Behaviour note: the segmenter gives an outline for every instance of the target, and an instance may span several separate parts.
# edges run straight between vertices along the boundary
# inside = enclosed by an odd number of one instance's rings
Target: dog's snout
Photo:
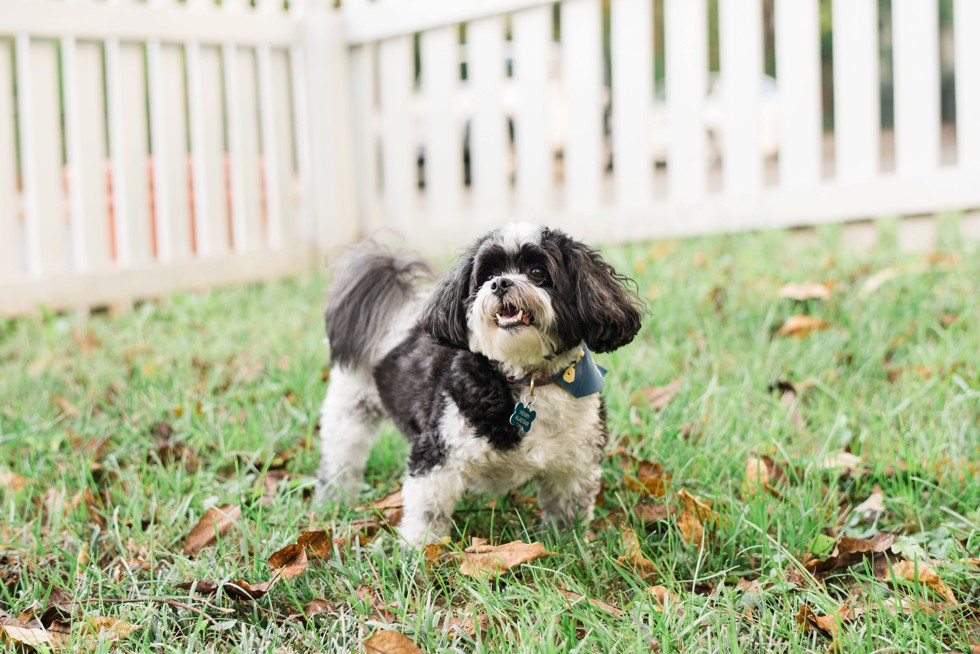
[[[513,286],[513,281],[506,277],[500,276],[492,280],[490,288],[492,292],[493,292],[499,296],[501,296],[505,293],[507,289]]]

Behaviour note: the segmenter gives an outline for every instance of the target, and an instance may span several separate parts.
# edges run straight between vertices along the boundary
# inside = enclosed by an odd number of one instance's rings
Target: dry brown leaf
[[[815,631],[835,640],[842,624],[852,618],[851,612],[846,603],[835,612],[823,615],[817,615],[809,605],[804,604],[796,616],[796,620],[799,626],[804,632]]]
[[[66,398],[60,395],[53,398],[53,402],[63,416],[76,417],[80,415],[79,409]]]
[[[399,509],[403,508],[402,490],[399,489],[378,500],[373,502],[355,507],[355,510],[374,510],[383,511],[389,509]]]
[[[866,500],[854,508],[855,513],[873,512],[874,513],[882,513],[886,511],[886,507],[884,505],[884,495],[880,492],[873,492]]]
[[[25,477],[9,470],[0,470],[0,486],[4,487],[14,492],[17,492],[24,489],[30,480]]]
[[[435,565],[440,561],[445,549],[445,543],[433,543],[424,546],[423,550],[423,554],[425,562],[430,565]]]
[[[894,534],[878,533],[871,539],[862,539],[846,537],[841,537],[837,542],[830,556],[824,559],[804,560],[804,566],[819,579],[824,577],[837,570],[846,568],[868,557],[874,557],[888,552],[895,539]]]
[[[462,632],[467,634],[472,638],[486,631],[489,625],[490,620],[488,615],[484,613],[476,611],[472,605],[467,605],[466,607],[452,614],[447,615],[443,620],[442,626],[445,631],[455,634]]]
[[[288,579],[297,576],[305,571],[309,565],[306,549],[298,543],[289,545],[277,551],[271,555],[268,561],[269,566],[275,571],[277,576],[283,579]]]
[[[385,630],[376,633],[362,643],[365,651],[370,654],[422,654],[422,650],[409,638],[398,632]]]
[[[657,497],[661,497],[665,495],[668,485],[672,478],[671,474],[666,472],[661,464],[643,460],[636,460],[638,463],[635,475],[625,474],[625,486],[631,490]]]
[[[773,473],[770,463],[771,459],[767,462],[766,458],[749,457],[746,461],[745,466],[745,478],[743,486],[746,493],[752,495],[769,490]]]
[[[310,531],[302,532],[297,540],[297,544],[305,549],[309,560],[324,560],[328,558],[332,555],[333,547],[333,542],[330,534],[324,530]]]
[[[111,640],[124,639],[128,637],[140,627],[127,622],[110,617],[99,616],[86,616],[85,620],[90,631],[101,636],[102,638]]]
[[[527,543],[516,541],[498,546],[491,546],[481,539],[474,539],[473,545],[467,548],[461,555],[463,561],[460,567],[460,571],[463,575],[478,577],[491,577],[496,576],[517,565],[533,561],[553,554],[545,549],[540,542]]]
[[[806,336],[816,331],[824,330],[831,327],[831,323],[818,318],[806,315],[796,315],[787,319],[777,331],[777,335],[801,338]]]
[[[621,533],[621,544],[624,554],[618,557],[618,562],[629,564],[635,568],[641,577],[645,578],[653,576],[657,573],[657,569],[655,565],[642,554],[641,546],[638,535],[632,529],[627,526],[623,526]]]
[[[218,538],[228,534],[235,522],[241,518],[242,513],[240,505],[227,504],[221,506],[208,509],[191,531],[185,544],[184,553],[188,556],[194,556],[202,549],[214,544]]]
[[[678,499],[683,507],[691,512],[702,522],[706,523],[713,522],[717,522],[717,519],[710,504],[703,499],[683,489],[678,492]]]
[[[184,582],[175,585],[177,589],[190,590],[199,595],[214,595],[220,591],[235,600],[246,602],[261,598],[275,585],[280,577],[276,576],[271,581],[253,584],[241,579],[226,581],[211,579],[203,579]]]
[[[651,408],[656,411],[663,410],[678,393],[681,385],[682,377],[677,377],[665,386],[644,388],[641,392]]]
[[[307,603],[303,608],[303,614],[307,620],[319,614],[331,611],[333,607],[323,598],[317,598]]]
[[[797,301],[818,300],[827,300],[831,294],[831,286],[825,283],[819,283],[807,282],[809,283],[792,284],[794,283],[787,284],[780,288],[778,292],[778,297],[784,299],[789,299]]]
[[[12,625],[7,624],[1,628],[7,644],[25,646],[32,648],[43,646],[51,648],[61,648],[67,646],[69,639],[69,635],[50,631],[39,627]]]
[[[570,600],[570,605],[583,601],[588,604],[602,610],[617,616],[623,616],[623,610],[599,600],[586,597],[580,594],[564,589],[561,591],[566,598]]]
[[[842,475],[847,474],[855,470],[859,469],[863,461],[861,457],[855,455],[849,452],[842,451],[834,455],[827,456],[819,462],[818,467],[827,470],[831,470]]]
[[[648,588],[647,593],[652,594],[659,604],[653,607],[655,610],[659,611],[663,610],[673,603],[678,603],[678,596],[667,589],[667,588],[661,585],[656,585]]]
[[[704,529],[702,524],[691,510],[685,509],[677,516],[677,526],[683,539],[690,545],[700,548],[704,540]]]
[[[873,275],[866,279],[859,290],[859,295],[865,296],[875,292],[886,282],[891,279],[896,277],[900,274],[899,270],[892,268],[886,268]]]
[[[928,588],[939,596],[944,598],[947,607],[958,604],[956,598],[952,591],[938,575],[931,568],[926,565],[912,561],[905,560],[893,564],[886,574],[884,580],[901,580],[920,584]]]

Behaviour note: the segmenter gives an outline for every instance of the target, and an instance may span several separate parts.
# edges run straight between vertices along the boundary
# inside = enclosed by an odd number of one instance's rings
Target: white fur
[[[591,519],[599,480],[599,458],[605,441],[599,415],[599,394],[577,399],[559,386],[549,385],[536,389],[533,409],[537,414],[530,430],[515,450],[498,450],[477,434],[461,415],[455,404],[447,398],[440,426],[443,438],[450,451],[444,463],[417,477],[406,476],[403,492],[405,511],[400,531],[407,540],[416,545],[438,541],[449,534],[452,510],[465,490],[496,494],[505,493],[533,480],[540,481],[539,504],[544,520],[569,527],[577,517],[587,520]]]

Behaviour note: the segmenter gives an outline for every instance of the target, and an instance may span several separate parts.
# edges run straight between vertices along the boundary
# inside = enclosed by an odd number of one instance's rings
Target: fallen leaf
[[[228,504],[208,509],[191,531],[187,539],[184,549],[184,554],[188,556],[194,556],[202,549],[216,543],[218,538],[228,534],[235,522],[239,520],[242,514],[240,505]]]
[[[128,638],[135,631],[141,627],[112,617],[96,616],[86,616],[85,620],[90,630],[102,638],[112,640]]]
[[[780,288],[778,292],[778,297],[784,299],[789,299],[797,301],[820,300],[827,300],[831,294],[831,288],[827,283],[812,283],[787,284]]]
[[[642,554],[641,546],[638,535],[629,526],[623,526],[621,533],[621,544],[624,554],[618,557],[618,562],[629,564],[635,568],[641,577],[645,578],[653,576],[657,573],[657,569],[655,565]]]
[[[840,474],[848,474],[855,470],[859,469],[863,461],[861,457],[855,455],[849,452],[842,451],[834,455],[827,456],[818,463],[819,468],[827,470],[832,470]]]
[[[442,622],[443,630],[453,633],[464,632],[472,638],[476,638],[478,634],[485,632],[489,624],[489,615],[475,610],[472,605],[468,605],[454,614],[447,615]]]
[[[939,596],[944,598],[947,607],[958,604],[956,598],[952,591],[931,567],[918,562],[905,560],[893,564],[888,570],[884,578],[886,580],[899,580],[917,583],[928,588]]]
[[[396,614],[389,608],[380,592],[366,585],[362,584],[355,589],[355,595],[366,607],[371,614],[372,619],[376,619],[391,624],[396,621]]]
[[[884,505],[884,495],[880,492],[873,492],[866,500],[854,508],[855,513],[882,513],[886,511],[886,507]]]
[[[622,616],[623,612],[621,609],[596,599],[586,597],[580,594],[564,589],[560,590],[567,599],[571,600],[570,606],[581,601],[586,603],[599,609],[617,616]]]
[[[53,402],[57,408],[58,408],[62,415],[72,417],[78,417],[80,413],[79,409],[66,398],[60,395],[53,398]]]
[[[639,459],[635,475],[625,474],[625,486],[631,490],[657,497],[661,497],[665,495],[668,485],[673,477],[666,471],[661,464]]]
[[[13,472],[9,470],[0,470],[0,485],[14,492],[17,492],[24,489],[29,481],[27,477],[25,477]]]
[[[269,566],[273,569],[278,577],[283,579],[287,579],[295,577],[304,572],[307,568],[309,563],[306,549],[301,545],[297,543],[282,548],[271,555],[268,561]]]
[[[774,464],[771,458],[767,457],[750,457],[746,460],[745,467],[745,478],[743,484],[743,488],[746,493],[750,495],[754,495],[765,491],[772,492],[772,482],[774,475]]]
[[[868,557],[886,553],[895,540],[894,534],[878,533],[871,539],[863,539],[847,537],[840,537],[831,553],[827,558],[816,560],[804,560],[804,566],[818,578],[823,578],[836,570],[846,568]]]
[[[3,625],[2,632],[9,644],[31,647],[44,646],[54,648],[59,648],[67,646],[70,637],[66,634],[52,632],[43,628],[14,625]]]
[[[330,611],[332,608],[330,604],[323,598],[317,598],[307,603],[303,608],[303,615],[308,619],[313,617],[316,615]]]
[[[859,295],[865,296],[875,292],[887,281],[899,275],[899,270],[892,268],[886,268],[866,279],[859,290]]]
[[[332,555],[333,547],[333,542],[329,533],[324,530],[302,532],[297,540],[297,544],[305,549],[309,559],[314,560],[324,560],[328,558]]]
[[[708,523],[716,523],[717,519],[710,504],[703,499],[683,489],[678,492],[678,499],[683,507],[694,514],[701,522]]]
[[[460,571],[463,575],[478,577],[491,577],[499,575],[517,565],[533,561],[553,554],[545,549],[541,543],[537,542],[524,544],[521,540],[498,546],[492,546],[480,541],[482,539],[474,539],[474,544],[469,547],[461,554],[463,561],[460,567]]]
[[[678,602],[678,596],[661,585],[656,585],[648,588],[646,592],[654,596],[658,603],[658,605],[653,607],[656,611],[662,611],[667,608],[670,604]]]
[[[384,630],[376,633],[362,643],[367,653],[388,654],[422,654],[422,650],[410,639],[402,634],[397,632]]]
[[[677,377],[665,386],[644,388],[641,392],[651,408],[656,411],[662,411],[678,393],[681,385],[682,377]]]
[[[836,641],[837,636],[843,624],[851,621],[864,612],[860,610],[852,610],[846,602],[835,611],[824,615],[817,615],[809,605],[803,604],[796,616],[796,620],[800,628],[805,632],[815,631],[829,637],[834,641],[829,649],[836,652],[838,648]]]
[[[355,507],[355,510],[374,510],[383,511],[387,509],[399,509],[403,508],[402,490],[400,489],[390,493],[379,500],[366,504]]]
[[[435,565],[440,561],[445,549],[445,543],[433,543],[424,546],[423,550],[423,554],[425,562],[430,565]]]
[[[831,323],[818,318],[806,315],[796,315],[787,319],[777,331],[777,335],[801,338],[806,336],[813,332],[827,329],[831,327]]]
[[[690,545],[700,548],[704,540],[704,529],[702,524],[690,510],[684,509],[677,518],[677,526],[683,539]]]

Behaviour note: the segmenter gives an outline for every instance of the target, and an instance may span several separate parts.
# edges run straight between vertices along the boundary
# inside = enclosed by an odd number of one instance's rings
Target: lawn
[[[420,553],[401,544],[386,526],[399,509],[313,507],[311,493],[317,457],[318,411],[331,369],[320,318],[327,281],[323,276],[170,297],[119,315],[64,315],[0,322],[0,622],[5,642],[38,642],[37,651],[248,652],[361,651],[411,651],[384,630],[402,633],[424,651],[583,652],[897,652],[980,651],[980,559],[980,452],[980,256],[944,232],[939,254],[902,254],[887,230],[872,253],[840,248],[840,229],[824,228],[805,240],[781,232],[605,248],[608,258],[635,278],[650,312],[635,343],[598,361],[610,370],[605,392],[612,435],[597,520],[588,528],[560,534],[540,530],[530,488],[508,497],[467,496],[457,509],[452,543]],[[407,447],[390,427],[371,457],[365,503],[397,490]],[[467,549],[477,537],[496,545],[539,542],[549,555],[486,573]],[[779,297],[785,283],[824,283],[801,293],[825,297],[799,300]]]

